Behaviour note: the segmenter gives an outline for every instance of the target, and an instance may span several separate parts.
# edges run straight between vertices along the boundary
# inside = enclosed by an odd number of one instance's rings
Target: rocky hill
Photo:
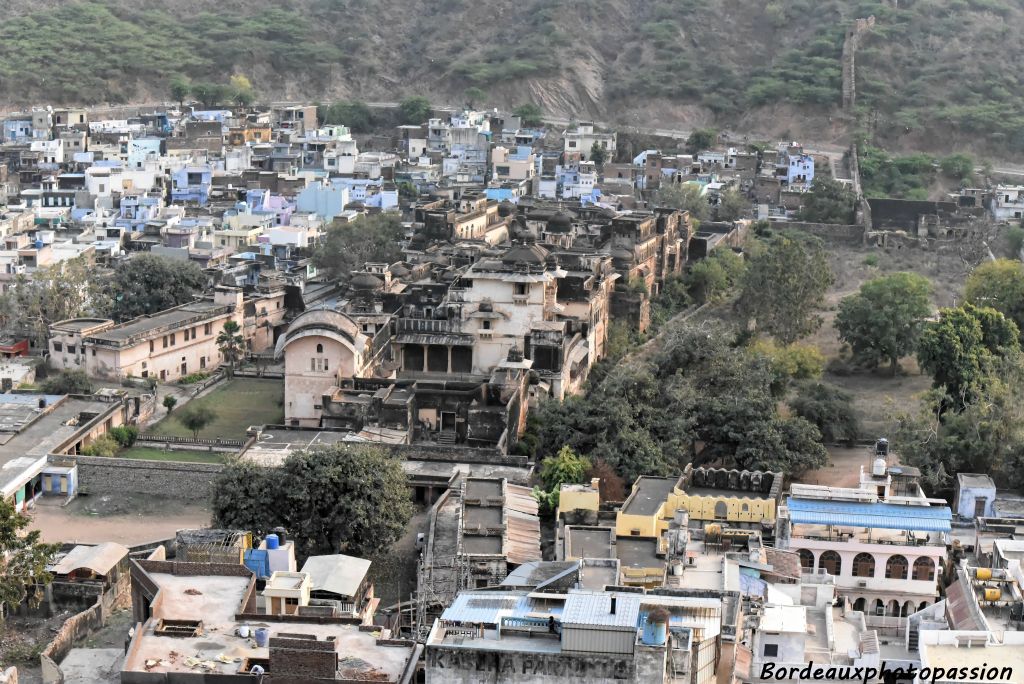
[[[483,89],[490,104],[511,105],[533,100],[551,114],[681,128],[710,125],[758,133],[839,141],[860,133],[893,148],[980,147],[1007,157],[1024,150],[1024,52],[1016,47],[1024,22],[1024,5],[1013,0],[354,0],[10,0],[0,27],[0,100],[9,105],[169,100],[168,81],[181,74],[195,81],[225,82],[236,72],[250,77],[263,98],[395,100],[421,93],[435,101],[458,102],[468,88]],[[876,16],[875,26],[862,38],[857,56],[857,111],[842,113],[842,58],[844,35],[858,17]]]

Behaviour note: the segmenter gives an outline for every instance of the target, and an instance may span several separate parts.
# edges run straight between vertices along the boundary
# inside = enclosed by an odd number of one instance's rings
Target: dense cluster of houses
[[[650,325],[652,299],[693,260],[740,245],[753,218],[790,218],[815,179],[815,158],[794,142],[751,153],[722,144],[691,154],[623,150],[617,135],[583,122],[559,132],[527,126],[515,115],[496,111],[439,112],[421,124],[399,126],[392,135],[355,136],[343,125],[321,125],[314,106],[286,105],[259,109],[109,112],[45,108],[5,116],[0,131],[0,288],[16,287],[41,269],[84,257],[96,278],[142,252],[199,264],[209,286],[191,302],[126,322],[90,317],[51,322],[45,346],[12,328],[0,342],[4,391],[32,381],[19,357],[44,355],[53,369],[77,369],[98,380],[166,383],[217,369],[226,359],[217,338],[228,321],[237,324],[249,356],[281,367],[284,425],[253,426],[237,458],[270,465],[312,444],[371,441],[402,455],[413,498],[428,507],[413,596],[381,611],[367,560],[338,555],[297,559],[286,529],[258,539],[240,530],[183,530],[173,544],[132,550],[116,544],[66,546],[50,568],[57,579],[46,598],[51,609],[131,596],[133,630],[116,666],[122,684],[193,681],[684,682],[692,684],[812,681],[804,666],[901,670],[887,682],[962,682],[949,668],[981,666],[979,681],[1004,681],[1000,667],[1024,674],[1023,507],[983,476],[961,475],[954,510],[923,492],[916,469],[894,464],[884,440],[866,451],[857,486],[784,485],[785,474],[688,467],[677,477],[640,477],[621,503],[602,499],[600,481],[562,486],[553,540],[544,540],[528,458],[514,454],[531,406],[580,392],[594,364],[606,356],[613,325],[644,332]],[[0,491],[23,511],[41,496],[73,497],[82,449],[113,428],[139,421],[144,402],[130,391],[109,389],[92,396],[0,394]],[[328,231],[381,212],[401,221],[400,260],[364,263],[339,281],[317,272],[313,257]],[[659,206],[654,193],[675,185],[693,187],[713,208],[732,187],[750,202],[743,219],[696,222],[686,210]],[[934,231],[944,205],[875,206],[874,221],[904,220]],[[43,652],[44,680],[64,682],[80,653]],[[978,201],[1008,220],[1024,193],[1001,188]]]

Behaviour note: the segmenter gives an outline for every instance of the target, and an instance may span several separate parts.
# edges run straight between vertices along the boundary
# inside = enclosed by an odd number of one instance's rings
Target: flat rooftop
[[[255,647],[253,639],[236,636],[236,628],[241,625],[234,619],[250,583],[250,578],[238,576],[180,576],[154,572],[148,574],[159,586],[163,599],[153,617],[168,620],[202,620],[202,634],[196,637],[156,636],[153,632],[155,621],[147,622],[136,638],[125,659],[124,670],[155,673],[236,674],[246,659],[269,657],[269,647]],[[269,627],[271,639],[278,632],[309,634],[320,640],[335,638],[342,669],[358,660],[362,671],[345,678],[362,679],[373,670],[388,676],[386,682],[400,678],[414,650],[406,645],[380,646],[371,632],[361,632],[356,625],[266,621],[262,626]],[[197,665],[197,660],[207,667]]]
[[[767,499],[771,498],[767,493],[743,490],[737,490],[725,488],[701,487],[685,487],[685,493],[691,496],[710,497],[728,497],[754,499]]]
[[[678,483],[679,478],[667,478],[642,476],[635,484],[633,491],[627,499],[622,509],[622,514],[637,515],[652,515],[658,512],[665,501]]]
[[[653,539],[626,537],[619,536],[616,542],[616,553],[623,567],[636,568],[653,568],[666,565],[664,559],[657,556],[657,540]]]
[[[79,417],[84,413],[90,418],[108,410],[116,404],[75,398],[46,395],[24,395],[8,394],[0,396],[0,429],[7,430],[0,433],[0,490],[12,485],[23,476],[25,469],[32,467],[74,436],[81,427]],[[45,399],[50,410],[44,413],[37,406],[40,399]]]
[[[466,483],[465,494],[465,499],[485,499],[500,498],[503,494],[501,482],[495,480],[467,479]]]
[[[165,329],[178,326],[191,321],[199,322],[217,313],[221,310],[226,311],[225,305],[215,303],[211,301],[199,301],[180,306],[152,316],[139,318],[113,327],[93,335],[88,336],[87,340],[98,340],[113,343],[122,343],[130,339],[149,334],[161,334]]]
[[[566,548],[566,557],[571,558],[614,558],[615,555],[612,550],[612,545],[615,540],[615,531],[612,527],[603,528],[566,526],[565,530]]]

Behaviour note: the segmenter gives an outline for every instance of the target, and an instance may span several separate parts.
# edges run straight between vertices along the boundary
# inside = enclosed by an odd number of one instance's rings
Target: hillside
[[[844,140],[859,126],[879,144],[893,148],[978,147],[981,137],[988,151],[1006,156],[1024,150],[1024,52],[1013,48],[1024,23],[1024,7],[1013,0],[625,0],[220,0],[11,0],[0,28],[0,100],[11,106],[43,102],[90,103],[169,99],[167,83],[179,73],[197,81],[226,82],[233,72],[248,75],[265,98],[397,100],[406,95],[426,94],[436,101],[457,102],[466,88],[481,87],[494,104],[512,105],[532,99],[552,114],[588,116],[622,123],[676,126],[714,125],[758,133]],[[844,32],[855,17],[877,17],[858,54],[859,124],[837,116],[841,101],[841,55]]]

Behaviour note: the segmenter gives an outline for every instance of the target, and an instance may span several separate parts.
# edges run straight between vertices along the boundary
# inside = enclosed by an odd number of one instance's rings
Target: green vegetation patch
[[[246,428],[251,425],[282,423],[284,419],[283,404],[283,382],[279,380],[248,378],[232,378],[219,384],[207,394],[191,401],[185,406],[198,406],[210,410],[215,414],[212,422],[198,432],[200,438],[244,439]],[[177,420],[176,414],[185,407],[178,407],[145,433],[158,436],[193,437],[192,432]]]

